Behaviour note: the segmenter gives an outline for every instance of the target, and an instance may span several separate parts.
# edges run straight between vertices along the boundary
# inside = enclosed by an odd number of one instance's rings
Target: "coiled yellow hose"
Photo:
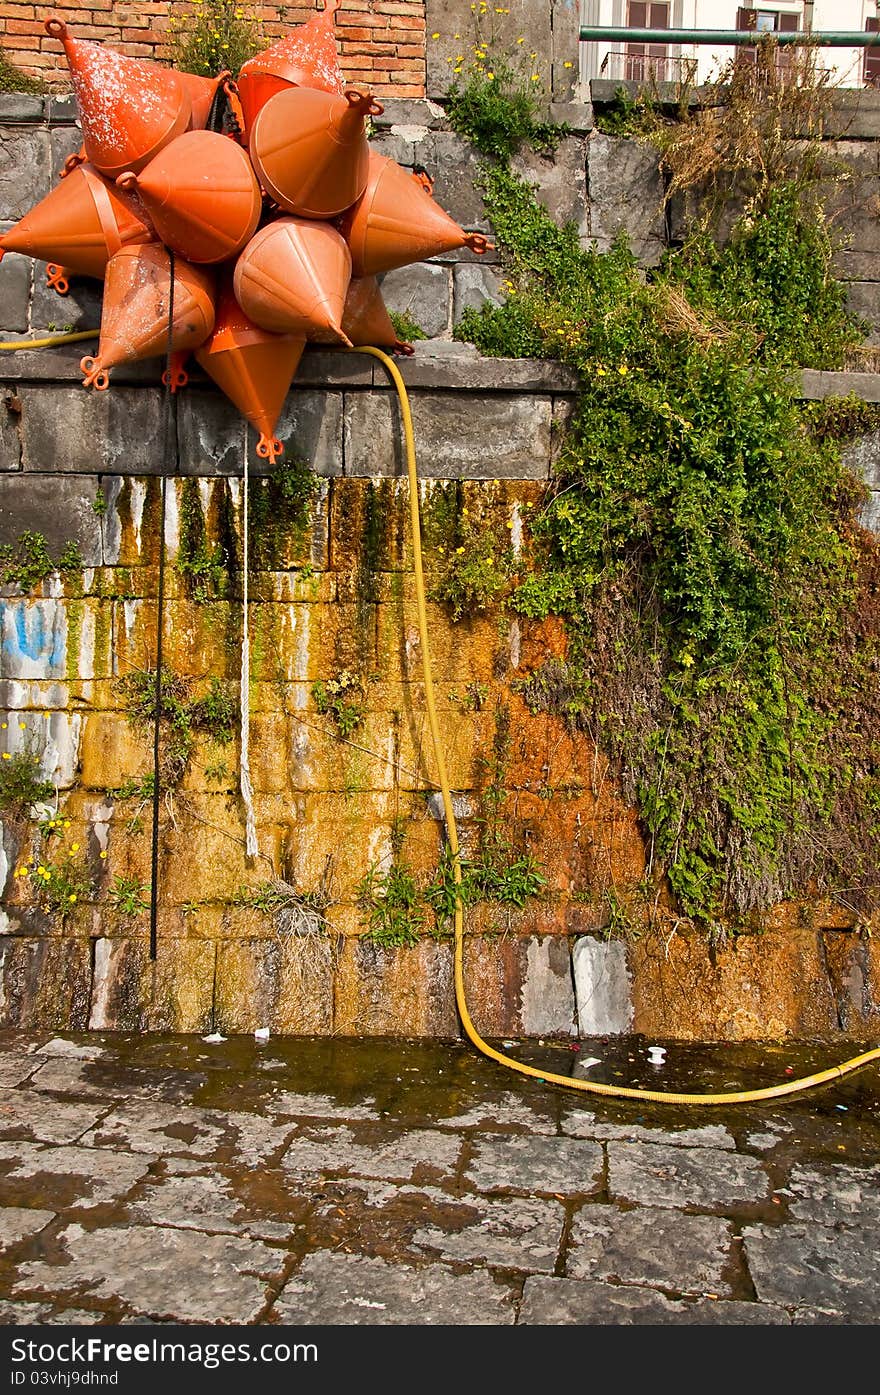
[[[491,1047],[478,1033],[467,1006],[463,962],[463,905],[460,894],[456,892],[454,919],[454,977],[456,1004],[466,1036],[481,1053],[521,1075],[584,1093],[678,1105],[715,1106],[750,1103],[792,1095],[831,1082],[880,1059],[880,1046],[834,1067],[777,1085],[759,1089],[711,1093],[665,1092],[609,1084],[564,1076],[520,1062]],[[444,809],[455,887],[462,886],[458,835],[436,710],[430,651],[421,543],[421,529],[414,431],[406,387],[394,360],[380,349],[363,347],[353,350],[373,356],[381,361],[397,389],[405,438],[416,595],[427,713]]]

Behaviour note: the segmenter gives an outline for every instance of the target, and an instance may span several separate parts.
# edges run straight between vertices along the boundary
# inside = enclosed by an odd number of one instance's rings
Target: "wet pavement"
[[[764,1105],[689,1109],[579,1095],[517,1076],[460,1043],[234,1038],[213,1045],[193,1037],[1,1035],[0,1044],[0,1325],[158,1324],[234,1325],[868,1325],[880,1321],[880,1084],[876,1065],[819,1090]],[[641,1038],[511,1045],[511,1054],[566,1075],[591,1055],[590,1077],[656,1089],[743,1089],[777,1082],[842,1060],[870,1044],[710,1047],[668,1042],[666,1064],[651,1067]]]

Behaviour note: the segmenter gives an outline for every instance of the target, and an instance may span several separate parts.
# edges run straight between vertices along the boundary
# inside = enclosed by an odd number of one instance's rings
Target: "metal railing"
[[[754,30],[639,29],[624,27],[598,26],[581,26],[579,33],[580,41],[621,42],[640,44],[745,46],[754,47],[769,39],[779,46],[806,45],[837,48],[876,48],[880,54],[880,32],[856,31],[802,31],[766,33]]]

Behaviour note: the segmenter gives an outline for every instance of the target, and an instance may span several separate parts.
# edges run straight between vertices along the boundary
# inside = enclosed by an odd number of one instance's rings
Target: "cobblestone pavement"
[[[770,1105],[685,1111],[577,1095],[518,1077],[457,1043],[234,1039],[209,1045],[197,1038],[104,1035],[52,1037],[5,1033],[0,1045],[0,1323],[65,1325],[164,1322],[183,1324],[774,1325],[875,1324],[880,1316],[880,1078],[874,1067],[830,1086]],[[510,1049],[565,1074],[592,1053],[594,1077],[669,1089],[746,1088],[802,1073],[855,1053],[839,1047],[694,1047],[669,1043],[666,1066],[650,1067],[641,1040],[528,1043]]]

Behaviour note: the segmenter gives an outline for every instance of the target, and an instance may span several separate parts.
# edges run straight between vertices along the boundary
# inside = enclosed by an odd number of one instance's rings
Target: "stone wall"
[[[68,0],[62,5],[27,3],[23,0],[5,0],[0,5],[0,34],[4,51],[18,67],[44,81],[54,90],[64,91],[71,85],[61,45],[45,33],[44,19],[55,13],[70,25],[74,38],[102,42],[124,55],[162,61],[170,58],[169,18],[183,16],[194,7],[165,0],[141,0],[127,4],[114,0]],[[346,0],[335,21],[340,65],[347,81],[368,83],[378,96],[423,97],[425,90],[425,24],[423,0]],[[308,19],[324,5],[302,0],[292,5],[264,4],[242,7],[260,17],[267,45]]]
[[[397,857],[423,886],[435,872],[441,852],[440,812],[425,718],[397,408],[380,365],[359,355],[308,350],[278,429],[290,457],[307,460],[320,478],[307,520],[285,529],[251,572],[251,757],[260,858],[246,858],[237,741],[226,747],[201,731],[190,761],[160,805],[158,959],[148,958],[148,916],[137,904],[150,878],[150,803],[136,789],[152,769],[149,731],[135,729],[120,678],[154,665],[161,474],[169,474],[164,659],[196,701],[216,678],[234,695],[241,657],[242,429],[239,417],[198,373],[169,412],[154,362],[115,371],[110,393],[84,393],[77,368],[81,345],[4,355],[0,395],[0,543],[35,529],[55,556],[75,537],[85,570],[48,579],[29,597],[5,589],[0,656],[0,746],[8,755],[30,746],[56,786],[59,824],[43,846],[32,823],[6,818],[0,860],[0,1024],[31,1027],[240,1032],[455,1035],[449,933],[423,934],[415,948],[386,949],[369,941],[358,888],[372,865],[385,872]],[[503,618],[495,608],[457,624],[435,598],[429,614],[440,712],[465,849],[476,854],[486,821],[496,817],[515,852],[533,854],[548,884],[522,907],[490,901],[468,909],[466,975],[472,1014],[483,1033],[555,1036],[631,1031],[697,1039],[870,1033],[880,1018],[877,940],[864,938],[845,909],[826,903],[780,906],[716,955],[662,900],[654,924],[637,922],[629,939],[607,939],[610,887],[634,890],[645,872],[645,850],[636,811],[623,802],[599,753],[555,717],[528,712],[516,681],[565,647],[558,625]],[[429,587],[441,578],[455,521],[465,516],[518,551],[528,547],[528,514],[541,495],[577,384],[558,365],[485,359],[450,338],[461,306],[501,292],[498,268],[462,255],[386,277],[386,294],[434,332],[400,368],[411,391],[420,466]],[[623,219],[650,260],[667,233],[652,219],[644,152],[585,128],[569,137],[557,163],[531,166],[555,212],[579,219],[584,235],[606,240]],[[77,137],[64,103],[34,110],[9,99],[3,106],[0,218],[11,222],[42,195]],[[429,103],[393,106],[377,139],[387,153],[432,170],[441,202],[469,228],[483,225],[468,157]],[[60,301],[26,258],[8,256],[0,267],[0,326],[6,335],[97,323],[100,289],[82,283]],[[324,934],[300,936],[259,900],[274,876],[307,896],[326,890]],[[37,865],[66,866],[68,857],[92,884],[59,914],[41,910],[32,885]],[[348,673],[362,680],[363,719],[346,739],[314,691]],[[880,397],[878,375],[803,374],[803,395]],[[880,520],[880,437],[860,441],[851,455],[874,489],[863,519]],[[199,586],[191,564],[217,549],[228,559]],[[271,487],[259,466],[251,487],[257,496]]]

